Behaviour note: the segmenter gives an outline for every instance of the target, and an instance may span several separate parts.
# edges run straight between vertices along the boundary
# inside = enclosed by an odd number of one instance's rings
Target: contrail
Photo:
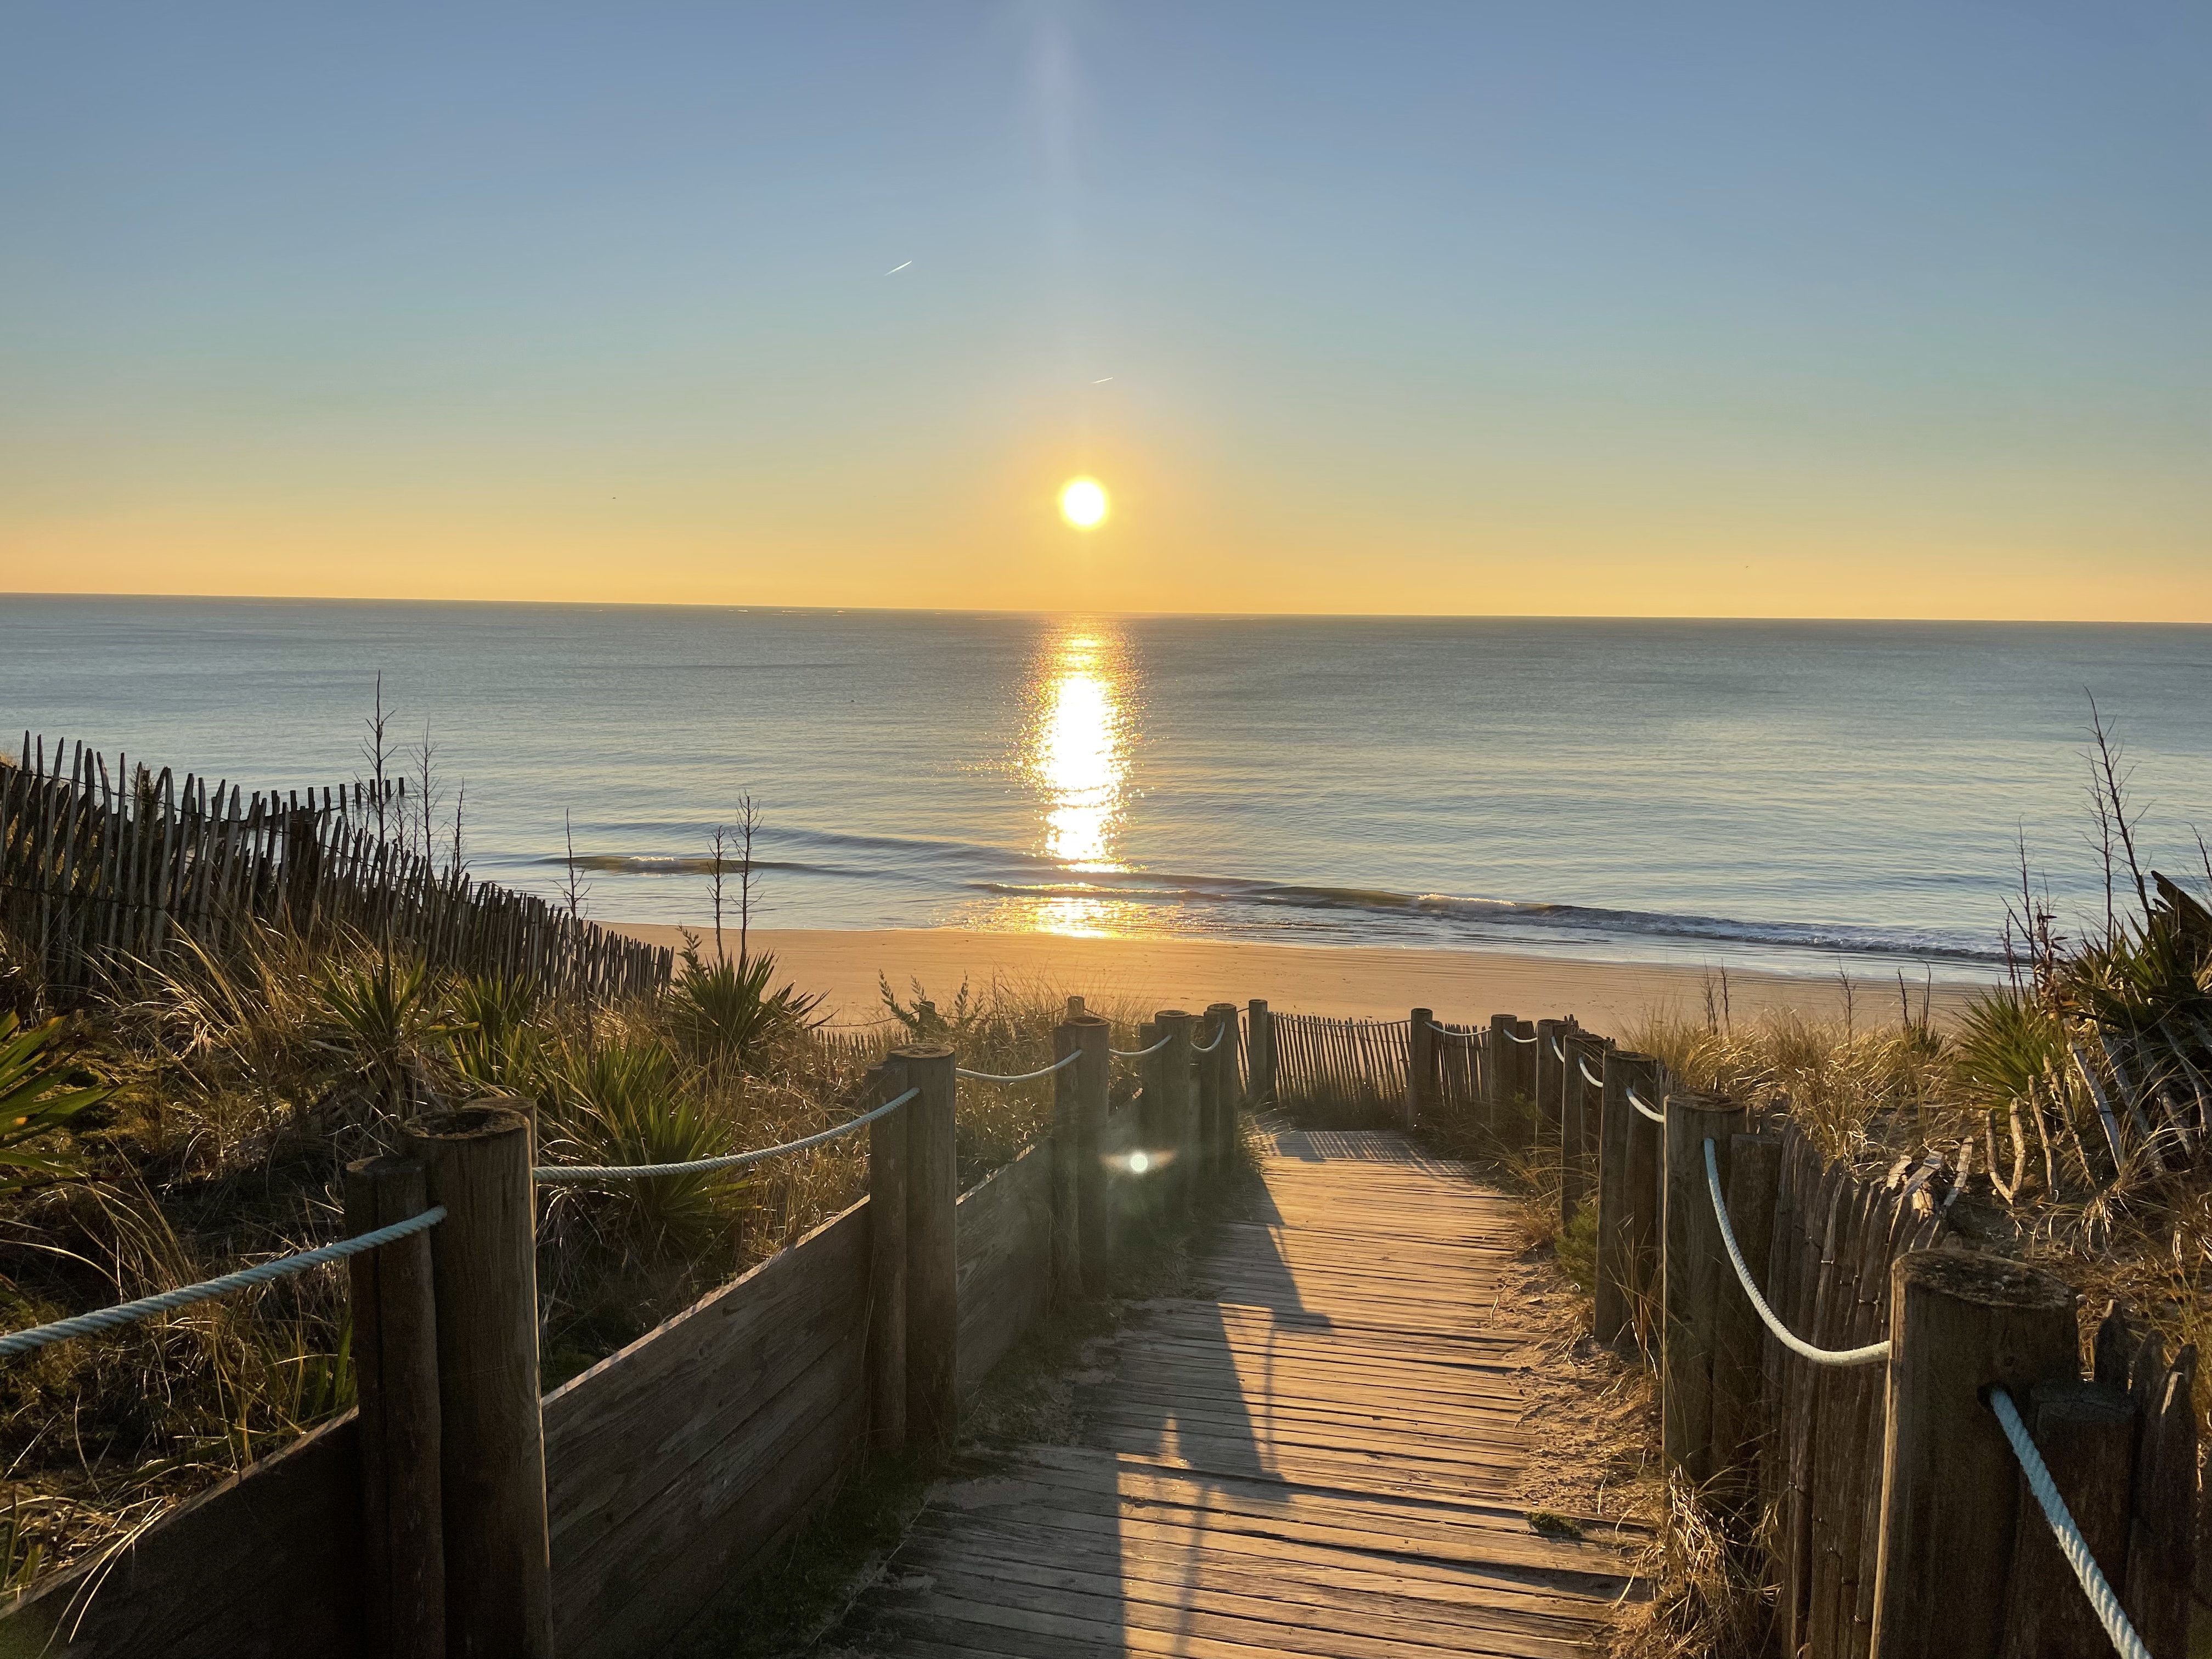
[[[884,273],[885,276],[893,275],[911,266],[914,262],[910,259],[893,267],[890,270]]]
[[[1112,380],[1115,377],[1107,376],[1093,380],[1091,384],[1104,384]]]

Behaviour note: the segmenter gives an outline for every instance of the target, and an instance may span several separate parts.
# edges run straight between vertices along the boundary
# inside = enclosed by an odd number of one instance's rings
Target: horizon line
[[[1093,617],[1123,620],[1410,622],[1486,622],[1749,624],[1799,623],[1848,626],[1932,626],[2212,629],[2212,620],[1936,616],[1751,615],[1699,613],[1423,612],[1301,611],[1251,611],[823,605],[664,600],[489,599],[409,596],[164,592],[106,592],[49,590],[0,591],[0,601],[173,601],[180,603],[368,606],[530,607],[541,609],[727,611],[735,613],[1021,617],[1036,618]]]

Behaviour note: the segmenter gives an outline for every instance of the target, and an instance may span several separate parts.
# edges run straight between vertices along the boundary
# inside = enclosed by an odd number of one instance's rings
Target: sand
[[[824,995],[824,1010],[838,1021],[870,1020],[881,1013],[877,975],[884,973],[904,1000],[915,979],[940,1005],[949,1005],[963,978],[980,988],[996,978],[1018,989],[1084,994],[1103,1012],[1173,1007],[1198,1010],[1212,1002],[1265,998],[1274,1010],[1338,1017],[1402,1018],[1413,1006],[1428,1006],[1447,1021],[1480,1020],[1497,1012],[1530,1018],[1571,1014],[1592,1030],[1615,1034],[1656,1013],[1705,1018],[1709,975],[1705,969],[1494,951],[1299,945],[1159,938],[1093,938],[945,929],[909,930],[757,930],[751,936],[802,988]],[[1793,1008],[1820,1018],[1841,1014],[1844,994],[1836,979],[1730,972],[1727,994],[1734,1018],[1743,1019],[1771,1008]],[[1896,985],[1868,980],[1854,988],[1860,1018],[1893,1022],[1899,1012]],[[681,945],[677,927],[614,923],[620,931],[665,945]],[[1938,986],[1933,998],[1939,1016],[1967,994]]]

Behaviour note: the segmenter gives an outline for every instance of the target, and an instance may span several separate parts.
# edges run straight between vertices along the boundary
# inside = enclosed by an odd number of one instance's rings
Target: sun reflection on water
[[[1071,629],[1046,644],[1033,678],[1025,770],[1038,792],[1043,854],[1072,872],[1107,873],[1126,870],[1119,854],[1127,772],[1131,697],[1124,641],[1110,626],[1093,623]],[[1027,925],[1040,931],[1084,934],[1121,932],[1113,921],[1124,904],[1109,898],[1058,893],[1035,900]]]

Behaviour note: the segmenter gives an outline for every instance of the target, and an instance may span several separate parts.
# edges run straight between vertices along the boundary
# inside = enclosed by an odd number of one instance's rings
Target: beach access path
[[[1479,1654],[1560,1659],[1584,1652],[1631,1583],[1633,1538],[1610,1522],[1579,1537],[1540,1535],[1516,1499],[1529,1452],[1524,1367],[1535,1347],[1498,1304],[1519,1248],[1511,1200],[1389,1132],[1277,1131],[1265,1140],[1262,1196],[1247,1219],[1218,1222],[1204,1238],[1195,1295],[1143,1304],[1079,1376],[1074,1443],[1018,1448],[995,1473],[940,1485],[883,1575],[823,1646],[829,1652],[950,1659],[950,1656],[1297,1655],[1328,1659]]]

